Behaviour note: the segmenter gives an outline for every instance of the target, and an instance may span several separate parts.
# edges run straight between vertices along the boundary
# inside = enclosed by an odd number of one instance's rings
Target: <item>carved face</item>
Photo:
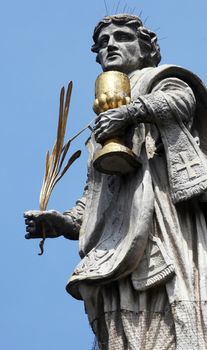
[[[98,39],[99,50],[98,57],[103,70],[103,71],[116,70],[120,71],[124,73],[128,74],[132,72],[137,69],[141,68],[141,54],[139,42],[137,36],[136,29],[126,26],[115,25],[113,23],[108,26],[103,28],[100,33]]]

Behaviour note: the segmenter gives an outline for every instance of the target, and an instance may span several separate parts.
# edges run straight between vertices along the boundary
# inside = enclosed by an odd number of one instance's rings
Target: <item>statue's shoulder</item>
[[[143,93],[150,93],[155,85],[160,81],[164,79],[174,77],[180,79],[188,84],[192,90],[194,94],[196,102],[196,108],[194,120],[192,127],[192,130],[196,130],[199,136],[200,140],[200,147],[207,156],[207,143],[206,139],[207,131],[207,90],[205,85],[199,76],[187,69],[180,66],[164,64],[157,67],[153,68],[143,71],[143,75],[139,81],[140,87]]]
[[[205,85],[200,78],[200,77],[189,70],[183,67],[175,65],[168,64],[164,64],[157,67],[151,67],[142,69],[141,74],[139,73],[135,73],[138,79],[138,74],[140,74],[139,77],[139,81],[145,88],[149,92],[153,87],[156,83],[163,79],[175,77],[184,81],[191,87],[194,92],[194,93],[198,94],[199,92],[199,96],[206,99],[207,93],[206,87]]]

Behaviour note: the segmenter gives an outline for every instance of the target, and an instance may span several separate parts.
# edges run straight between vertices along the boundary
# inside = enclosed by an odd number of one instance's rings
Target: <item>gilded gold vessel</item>
[[[128,77],[126,74],[116,71],[108,71],[100,74],[96,80],[95,87],[95,99],[94,103],[93,108],[96,114],[99,114],[108,110],[109,109],[117,108],[123,105],[130,103],[131,99],[131,95],[130,82]],[[124,145],[121,136],[120,138],[116,138],[110,139],[105,142],[101,150],[100,150],[95,153],[93,165],[94,165],[95,169],[101,172],[109,174],[125,174],[134,171],[138,167],[138,163],[137,156],[133,152],[133,151]]]

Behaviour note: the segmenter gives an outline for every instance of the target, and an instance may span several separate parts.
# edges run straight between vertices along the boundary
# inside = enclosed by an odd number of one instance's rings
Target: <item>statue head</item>
[[[93,37],[94,43],[91,49],[93,52],[97,53],[96,61],[101,64],[104,71],[111,70],[119,70],[127,74],[137,69],[141,69],[145,67],[156,67],[159,63],[161,59],[159,44],[157,42],[157,35],[145,27],[139,17],[137,16],[126,14],[116,14],[118,15],[107,16],[102,19],[97,25],[94,30]]]

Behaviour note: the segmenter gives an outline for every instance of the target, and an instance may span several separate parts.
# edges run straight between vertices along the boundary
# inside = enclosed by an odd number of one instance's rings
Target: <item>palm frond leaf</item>
[[[66,94],[66,98],[64,100],[65,94],[65,90],[63,86],[60,93],[59,114],[56,140],[50,155],[49,150],[46,154],[45,167],[45,171],[42,185],[40,193],[40,197],[39,202],[40,206],[40,210],[46,210],[48,202],[55,184],[60,180],[72,164],[80,155],[82,151],[77,151],[72,155],[61,173],[61,171],[65,158],[70,147],[71,141],[69,140],[64,146],[64,141],[69,109],[72,91],[72,82],[73,81],[69,82]]]
[[[62,172],[55,180],[54,186],[59,180],[60,180],[70,167],[73,163],[74,161],[80,157],[81,153],[81,151],[79,150],[75,152],[70,158],[67,163]]]

